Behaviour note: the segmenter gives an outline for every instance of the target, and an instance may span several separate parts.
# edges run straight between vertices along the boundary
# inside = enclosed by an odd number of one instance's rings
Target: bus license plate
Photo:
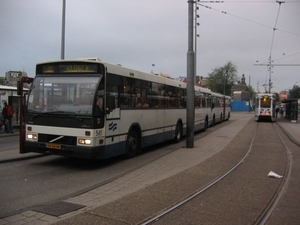
[[[48,148],[60,150],[61,149],[61,145],[57,144],[48,144],[50,143],[46,144],[47,149]]]

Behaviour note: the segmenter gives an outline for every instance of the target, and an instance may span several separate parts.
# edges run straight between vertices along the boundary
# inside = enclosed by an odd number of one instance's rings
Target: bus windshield
[[[41,77],[37,76],[34,81],[28,100],[28,112],[43,113],[51,113],[55,112],[62,113],[68,113],[84,115],[92,115],[92,111],[93,101],[97,87],[97,85],[102,76],[101,75],[96,77],[70,77],[72,76],[64,77],[58,77],[54,76],[48,77]]]

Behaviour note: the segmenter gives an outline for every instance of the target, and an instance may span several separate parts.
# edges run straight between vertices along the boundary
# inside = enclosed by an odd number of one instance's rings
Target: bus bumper
[[[60,145],[61,149],[54,149],[46,147],[46,143],[32,142],[25,141],[23,147],[23,153],[33,152],[45,154],[57,155],[71,157],[87,159],[103,159],[110,158],[116,155],[120,154],[120,152],[112,151],[114,149],[120,149],[122,148],[117,148],[117,146],[110,146],[109,148],[104,146],[91,147],[77,146],[64,145]]]

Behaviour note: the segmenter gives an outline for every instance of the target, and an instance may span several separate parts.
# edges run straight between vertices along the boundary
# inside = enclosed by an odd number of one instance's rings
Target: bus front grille
[[[46,134],[39,134],[38,139],[39,142],[44,142],[49,143],[49,142],[58,144],[67,145],[76,145],[77,143],[77,137],[69,136],[52,135]]]

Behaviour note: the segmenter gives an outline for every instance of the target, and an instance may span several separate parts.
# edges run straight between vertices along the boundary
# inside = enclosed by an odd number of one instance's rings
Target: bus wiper
[[[74,115],[73,113],[67,112],[60,112],[63,113],[78,120],[80,121],[84,120],[83,119],[79,117]]]
[[[52,115],[55,113],[51,112],[41,112],[43,113],[38,113],[31,117],[33,118],[40,117],[38,116],[45,115]],[[33,113],[37,113],[35,112],[30,112]]]
[[[80,121],[82,121],[82,118],[78,117],[73,114],[69,112],[63,111],[48,111],[50,112],[45,112],[37,114],[32,117],[33,118],[43,115],[51,115],[60,114],[67,115],[76,119]]]

